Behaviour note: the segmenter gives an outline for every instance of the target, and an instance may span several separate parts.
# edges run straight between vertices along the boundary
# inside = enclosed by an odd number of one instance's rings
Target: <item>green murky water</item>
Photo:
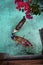
[[[39,30],[40,29],[43,27],[43,13],[39,16],[40,15],[35,16],[37,15],[33,15],[33,19],[32,20],[28,20],[28,18],[25,23],[21,29],[15,34],[22,37],[23,37],[27,39],[33,44],[33,48],[27,47],[29,48],[22,47],[22,46],[17,44],[16,42],[11,39],[11,34],[13,31],[18,22],[22,19],[25,14],[26,13],[19,12],[21,11],[16,10],[14,3],[14,0],[0,0],[0,53],[7,53],[13,55],[23,55],[36,54],[41,54],[42,48],[42,44],[40,39]]]

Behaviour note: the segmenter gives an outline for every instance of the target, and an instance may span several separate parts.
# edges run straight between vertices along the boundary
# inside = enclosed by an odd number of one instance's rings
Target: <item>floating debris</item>
[[[32,47],[33,46],[28,40],[24,38],[19,36],[13,35],[11,38],[19,44],[20,44],[25,47]]]
[[[16,28],[15,28],[13,33],[17,32],[23,25],[25,22],[26,20],[24,15],[23,18],[17,25]]]

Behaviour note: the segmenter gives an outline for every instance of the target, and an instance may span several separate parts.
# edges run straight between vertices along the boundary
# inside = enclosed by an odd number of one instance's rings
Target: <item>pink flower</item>
[[[30,14],[30,9],[26,11],[26,15]]]
[[[27,1],[29,2],[24,2],[24,0],[15,0],[15,4],[17,4],[16,9],[18,9],[19,11],[23,8],[25,12],[26,10],[26,18],[30,19],[34,18],[29,14],[31,13],[30,10],[30,4],[31,0]]]
[[[30,10],[30,8],[27,3],[23,2],[17,2],[17,6],[16,9],[19,9],[24,7],[25,12],[26,10]]]
[[[24,7],[25,12],[26,10],[30,10],[30,7],[28,2],[23,2],[23,0],[15,0],[15,2],[17,5],[16,9],[19,9]]]
[[[26,18],[30,19],[34,18],[30,15],[26,15]]]
[[[25,6],[25,11],[28,10],[30,10],[30,8],[28,4],[27,3],[26,1]]]
[[[19,10],[20,9],[24,7],[25,6],[24,2],[18,2],[16,8],[17,9]]]
[[[33,18],[31,15],[30,9],[29,8],[26,12],[26,18],[31,19]]]

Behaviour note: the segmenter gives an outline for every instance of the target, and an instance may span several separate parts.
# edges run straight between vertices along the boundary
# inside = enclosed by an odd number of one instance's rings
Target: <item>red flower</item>
[[[30,14],[30,10],[29,8],[26,12],[26,15]]]
[[[19,9],[24,7],[24,10],[26,10],[30,9],[29,4],[29,2],[23,2],[23,0],[15,0],[15,3],[17,3],[17,5],[16,9]]]
[[[19,9],[23,8],[25,4],[23,3],[25,2],[18,2],[16,8],[16,9],[20,10]]]
[[[22,0],[15,0],[16,5],[17,3],[16,9],[21,10],[23,8],[25,12],[26,10],[26,18],[30,19],[34,18],[29,14],[31,13],[30,10],[30,4],[31,0],[27,2],[25,2]]]
[[[26,18],[30,19],[34,18],[30,15],[30,10],[27,10],[26,13]]]
[[[26,15],[26,18],[30,19],[34,18],[30,15]]]
[[[23,2],[17,2],[17,6],[16,9],[19,9],[24,7],[25,12],[26,10],[30,10],[30,8],[27,3]]]
[[[25,10],[30,10],[29,2],[28,4],[26,1],[25,6]]]

